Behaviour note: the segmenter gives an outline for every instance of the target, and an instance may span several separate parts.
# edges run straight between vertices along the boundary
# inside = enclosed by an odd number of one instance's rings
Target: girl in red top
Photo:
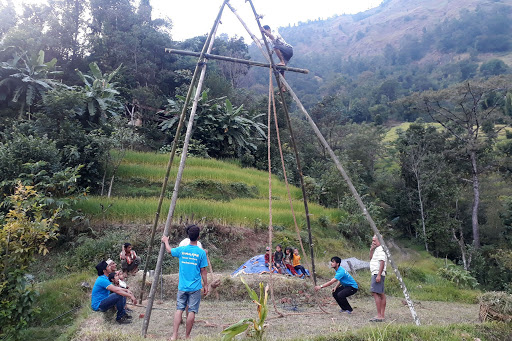
[[[289,271],[295,276],[299,276],[295,270],[293,266],[293,253],[291,248],[289,247],[288,246],[285,250],[285,254],[283,260],[284,264]]]

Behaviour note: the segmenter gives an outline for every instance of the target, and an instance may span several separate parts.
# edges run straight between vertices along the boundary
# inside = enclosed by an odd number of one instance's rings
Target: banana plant
[[[121,70],[122,64],[116,69],[110,73],[103,74],[98,66],[95,62],[89,64],[91,75],[84,74],[80,71],[76,70],[78,75],[83,82],[87,101],[87,112],[91,118],[96,117],[102,120],[106,119],[108,114],[114,116],[118,114],[122,111],[121,101],[116,97],[120,94],[117,88],[117,83],[111,81],[115,76]]]
[[[36,55],[28,56],[26,52],[21,54],[14,53],[12,60],[0,62],[0,101],[6,100],[19,105],[20,119],[27,111],[30,115],[32,105],[39,99],[43,97],[47,91],[57,87],[67,87],[53,78],[57,75],[61,75],[63,73],[55,70],[57,61],[54,57],[50,62],[45,62],[45,54],[42,50]]]
[[[245,318],[234,324],[228,327],[221,332],[222,336],[222,341],[230,341],[236,336],[246,331],[251,325],[254,329],[249,332],[258,340],[262,340],[265,329],[265,322],[268,311],[268,307],[267,303],[269,286],[264,287],[263,282],[259,282],[260,292],[259,298],[254,290],[250,288],[243,278],[241,276],[241,280],[245,286],[248,292],[250,297],[257,306],[258,318]]]

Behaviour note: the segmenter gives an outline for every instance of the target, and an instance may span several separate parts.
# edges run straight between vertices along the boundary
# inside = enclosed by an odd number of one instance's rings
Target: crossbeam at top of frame
[[[211,54],[205,53],[204,56],[206,59],[210,59],[226,61],[254,66],[264,67],[268,68],[271,67],[271,64],[252,61],[251,60],[241,59]],[[201,53],[197,52],[167,48],[164,50],[168,53],[190,56],[199,57],[201,56]],[[300,73],[307,74],[309,73],[309,70],[278,65],[275,66],[277,70],[281,70]]]

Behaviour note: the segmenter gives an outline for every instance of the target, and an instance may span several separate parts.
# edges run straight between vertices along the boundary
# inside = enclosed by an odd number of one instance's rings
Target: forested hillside
[[[430,1],[385,0],[379,7],[354,15],[335,16],[329,19],[303,22],[291,27],[283,27],[278,29],[285,40],[294,46],[294,56],[291,61],[291,66],[306,68],[312,72],[309,76],[292,74],[288,76],[305,105],[311,107],[325,95],[345,96],[353,101],[356,108],[345,114],[355,121],[379,121],[384,118],[413,120],[417,117],[406,117],[400,112],[388,112],[378,106],[415,91],[443,88],[451,84],[475,77],[506,73],[512,62],[512,3],[505,1]],[[259,84],[265,83],[265,72],[253,68],[245,86],[259,90]],[[261,53],[252,47],[250,51],[253,58],[261,60]]]
[[[290,66],[310,69],[309,75],[287,72],[285,76],[347,171],[384,238],[411,245],[446,261],[446,267],[428,270],[451,281],[459,289],[466,286],[486,291],[512,291],[512,9],[510,1],[386,0],[376,9],[354,15],[344,15],[281,28],[281,35],[296,48]],[[49,251],[67,259],[85,259],[80,268],[93,269],[95,259],[82,257],[116,248],[110,231],[123,222],[145,224],[127,214],[145,197],[158,195],[165,162],[156,153],[169,155],[197,59],[164,53],[167,47],[200,51],[207,37],[202,36],[174,42],[172,21],[153,18],[150,0],[53,0],[47,3],[25,5],[17,14],[12,0],[0,1],[0,255],[0,336],[14,335],[33,322],[36,291],[26,274],[37,255],[40,261]],[[270,159],[267,154],[268,70],[209,60],[205,83],[199,98],[188,154],[198,158],[223,160],[244,167],[267,171],[269,166],[276,177],[284,179],[275,121],[270,124]],[[322,263],[329,261],[326,249],[345,243],[365,255],[373,233],[330,157],[288,95],[284,93],[301,161],[307,199],[318,212],[330,212],[314,219],[317,231],[322,231],[325,252],[319,256]],[[256,200],[266,212],[267,184],[239,184],[238,179],[214,180],[204,177],[184,185],[180,198],[189,198],[209,219],[216,214],[215,207],[226,207],[236,196],[242,196],[240,212],[251,211]],[[301,184],[290,133],[279,96],[277,118],[287,179],[295,186]],[[258,59],[254,46],[236,36],[221,35],[215,39],[212,53],[247,59]],[[267,228],[267,217],[224,215],[247,230]],[[290,241],[292,228],[286,207],[282,212],[282,232]],[[110,202],[125,202],[128,211],[111,209]],[[126,162],[130,155],[159,161]],[[67,264],[58,269],[69,274],[77,269]],[[183,153],[183,137],[178,140],[177,153]],[[151,211],[155,200],[147,200],[146,213]],[[110,201],[116,195],[131,198]],[[296,201],[303,193],[295,188]],[[169,197],[173,184],[163,193]]]

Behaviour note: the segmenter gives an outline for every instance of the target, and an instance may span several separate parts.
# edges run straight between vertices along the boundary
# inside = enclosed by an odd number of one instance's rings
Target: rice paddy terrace
[[[269,212],[269,186],[268,173],[250,168],[243,168],[233,162],[189,157],[187,161],[179,193],[179,198],[174,216],[176,220],[183,216],[193,217],[197,220],[214,221],[224,224],[245,226],[249,227],[258,224],[268,224]],[[128,152],[119,167],[113,187],[111,199],[105,196],[91,195],[77,206],[94,221],[105,219],[111,222],[128,223],[151,223],[154,219],[168,160],[168,154],[161,154],[137,152]],[[272,208],[273,224],[291,229],[294,225],[285,183],[272,176]],[[346,213],[336,209],[328,209],[310,202],[309,206],[312,222],[327,218],[331,223],[338,223]],[[304,208],[300,189],[290,185],[290,193],[299,224],[304,224],[305,220]],[[172,168],[161,215],[162,222],[166,219],[178,166],[179,160],[175,160]]]

